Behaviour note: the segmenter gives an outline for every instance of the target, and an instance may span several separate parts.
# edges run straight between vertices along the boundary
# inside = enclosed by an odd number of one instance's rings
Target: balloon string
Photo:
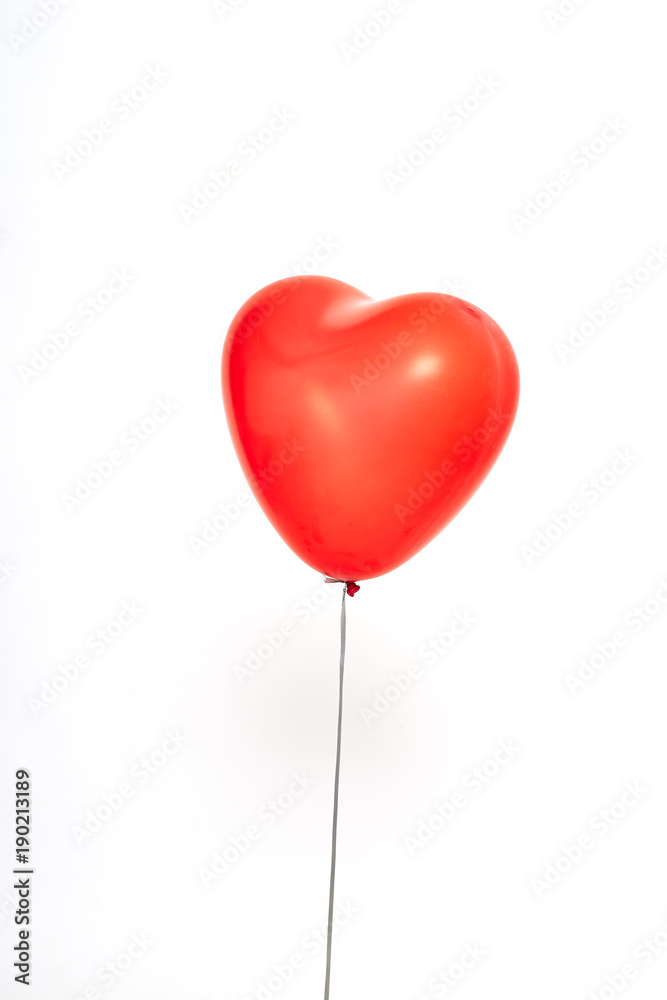
[[[326,582],[344,582],[342,595],[340,629],[340,650],[337,743],[334,788],[331,865],[327,933],[326,974],[324,996],[324,1000],[329,1000],[334,904],[334,894],[336,859],[338,811],[343,702],[343,688],[346,634],[346,611],[345,602],[346,594],[351,591],[350,597],[354,595],[359,588],[356,584],[325,578]]]

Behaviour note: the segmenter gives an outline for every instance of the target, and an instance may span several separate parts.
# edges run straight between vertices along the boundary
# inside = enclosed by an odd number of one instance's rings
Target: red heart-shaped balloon
[[[507,438],[516,412],[519,388],[518,366],[509,340],[490,317],[465,301],[443,294],[412,294],[377,302],[345,283],[321,276],[283,278],[254,294],[234,317],[224,345],[222,376],[226,413],[238,457],[259,504],[288,545],[312,568],[339,580],[356,581],[381,575],[400,565],[428,543],[460,510],[487,475]]]

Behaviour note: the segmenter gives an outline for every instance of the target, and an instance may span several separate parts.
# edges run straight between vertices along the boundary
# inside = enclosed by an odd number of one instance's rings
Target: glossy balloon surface
[[[518,366],[509,340],[491,318],[475,306],[449,295],[423,293],[375,301],[351,286],[330,278],[310,276],[283,279],[256,292],[236,314],[225,340],[222,370],[223,394],[230,431],[242,468],[264,512],[292,550],[314,569],[337,579],[358,581],[384,574],[410,558],[444,528],[482,483],[507,439],[517,408],[519,388]]]

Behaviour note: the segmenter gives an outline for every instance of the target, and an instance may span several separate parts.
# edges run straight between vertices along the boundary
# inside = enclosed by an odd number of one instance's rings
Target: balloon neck
[[[347,596],[353,597],[360,589],[360,585],[354,582],[341,580],[334,578],[324,576],[325,583],[344,583],[345,585]]]

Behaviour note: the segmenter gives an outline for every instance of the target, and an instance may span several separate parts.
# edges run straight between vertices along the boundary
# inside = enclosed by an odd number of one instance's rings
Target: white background
[[[637,974],[622,992],[635,1000],[662,997],[667,984],[665,721],[665,464],[665,272],[651,248],[665,248],[664,16],[656,3],[588,0],[556,23],[546,2],[413,0],[357,50],[346,49],[383,3],[241,0],[228,12],[208,2],[70,0],[45,21],[36,2],[11,0],[1,12],[2,72],[3,468],[0,604],[3,624],[2,771],[0,786],[0,993],[26,995],[13,981],[13,772],[29,767],[33,785],[33,1000],[112,996],[113,1000],[226,1000],[318,997],[323,989],[324,958],[303,941],[326,917],[338,658],[338,587],[306,622],[294,607],[324,586],[276,535],[254,502],[196,555],[192,539],[246,488],[225,427],[219,384],[220,349],[231,317],[253,291],[302,264],[322,238],[339,244],[318,269],[380,298],[416,291],[457,291],[496,318],[516,349],[523,381],[518,418],[500,461],[475,497],[444,533],[403,568],[365,585],[349,605],[346,703],[337,896],[357,910],[335,941],[331,998],[615,997],[618,969],[631,961]],[[502,739],[521,749],[422,849],[405,844],[493,753]],[[494,79],[495,92],[457,129],[450,114],[446,142],[393,191],[385,175],[476,89],[480,76]],[[188,224],[182,210],[209,176],[237,158],[244,169]],[[63,498],[123,441],[124,463],[69,512]],[[477,622],[433,667],[418,652],[464,610]],[[295,635],[242,684],[234,672],[269,634],[290,621]],[[262,835],[207,890],[200,873],[253,823]],[[424,668],[407,692],[367,724],[361,714],[412,661]],[[628,641],[572,694],[565,680],[620,628]],[[251,163],[238,153],[242,143],[269,123],[277,107],[295,118]],[[132,600],[143,611],[100,656],[86,642]],[[314,782],[271,826],[257,816],[300,772]],[[89,324],[78,309],[123,267],[133,278]],[[468,944],[486,953],[448,994],[433,988]],[[626,782],[639,782],[641,796],[603,837],[596,816],[621,797]],[[616,308],[565,360],[555,350],[611,297]],[[67,172],[54,168],[106,116],[114,130]],[[111,111],[151,68],[167,76],[130,114]],[[132,794],[84,840],[75,832],[128,780]],[[133,452],[127,443],[160,398],[175,411]],[[135,934],[152,942],[120,975],[98,971],[125,956]],[[260,989],[297,952],[306,963],[286,983]],[[42,350],[73,320],[79,330],[37,370]],[[584,834],[593,845],[569,871],[561,852]],[[612,465],[617,448],[631,456],[624,471],[606,472],[604,493],[591,483]],[[591,146],[609,117],[623,125],[613,143]],[[566,168],[574,180],[557,198],[544,188]],[[90,664],[68,681],[62,669],[87,650]],[[583,513],[562,531],[553,522],[574,502]],[[536,884],[560,858],[561,877],[541,892]],[[171,756],[159,750],[175,730],[187,739]],[[650,962],[634,951],[645,938],[660,941]],[[543,192],[529,225],[512,218]],[[647,609],[641,628],[623,622],[637,605]],[[137,775],[152,754],[154,772],[145,783]]]

